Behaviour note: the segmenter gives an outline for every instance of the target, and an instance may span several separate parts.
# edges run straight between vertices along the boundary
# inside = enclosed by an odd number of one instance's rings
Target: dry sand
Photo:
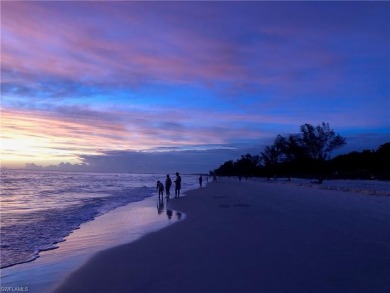
[[[149,234],[134,242],[99,253],[80,269],[74,272],[56,292],[197,292],[390,292],[390,196],[371,196],[354,193],[324,190],[287,184],[231,180],[223,179],[206,187],[188,192],[187,196],[169,201],[169,207],[184,212],[187,218],[162,230]]]

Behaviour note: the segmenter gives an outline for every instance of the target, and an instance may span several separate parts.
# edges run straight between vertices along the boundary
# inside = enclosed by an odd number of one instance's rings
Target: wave
[[[18,214],[18,221],[12,220],[13,214],[7,214],[2,216],[1,242],[1,261],[0,268],[6,268],[18,264],[32,261],[38,258],[40,252],[58,248],[58,243],[64,241],[65,237],[78,228],[83,223],[90,221],[103,214],[118,207],[123,206],[129,203],[139,201],[152,195],[154,188],[146,187],[136,187],[113,191],[109,194],[102,194],[98,197],[79,198],[71,205],[63,208],[59,207],[32,211],[28,213]]]

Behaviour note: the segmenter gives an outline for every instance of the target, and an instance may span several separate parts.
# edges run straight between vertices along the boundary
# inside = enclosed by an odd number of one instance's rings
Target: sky
[[[337,153],[375,149],[390,139],[390,2],[206,2],[26,1],[7,2],[1,1],[1,168],[24,168],[111,172],[208,172],[228,160],[234,160],[247,153],[257,155],[279,135],[299,132],[299,126],[306,123],[317,125],[325,121],[337,133],[346,138],[347,145]]]

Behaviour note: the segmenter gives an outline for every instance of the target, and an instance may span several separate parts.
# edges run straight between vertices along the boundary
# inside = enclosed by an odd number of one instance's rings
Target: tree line
[[[346,139],[333,131],[328,124],[324,122],[316,126],[309,124],[300,125],[300,132],[295,134],[290,134],[286,136],[278,135],[271,146],[266,146],[262,152],[258,155],[245,154],[235,161],[231,160],[225,162],[218,168],[210,172],[216,175],[220,176],[269,177],[297,177],[318,178],[320,183],[326,178],[373,179],[371,178],[384,179],[390,179],[390,142],[382,145],[376,150],[365,150],[361,152],[353,152],[331,158],[332,151],[340,148],[346,144]]]

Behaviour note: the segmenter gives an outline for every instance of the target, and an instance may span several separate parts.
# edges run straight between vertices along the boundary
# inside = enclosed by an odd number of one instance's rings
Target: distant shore
[[[326,190],[301,186],[253,181],[242,181],[222,179],[205,187],[190,191],[184,197],[170,201],[168,207],[186,213],[186,219],[159,231],[151,233],[134,242],[101,252],[72,274],[55,292],[246,292],[389,292],[390,285],[390,196],[368,196],[364,194]]]

